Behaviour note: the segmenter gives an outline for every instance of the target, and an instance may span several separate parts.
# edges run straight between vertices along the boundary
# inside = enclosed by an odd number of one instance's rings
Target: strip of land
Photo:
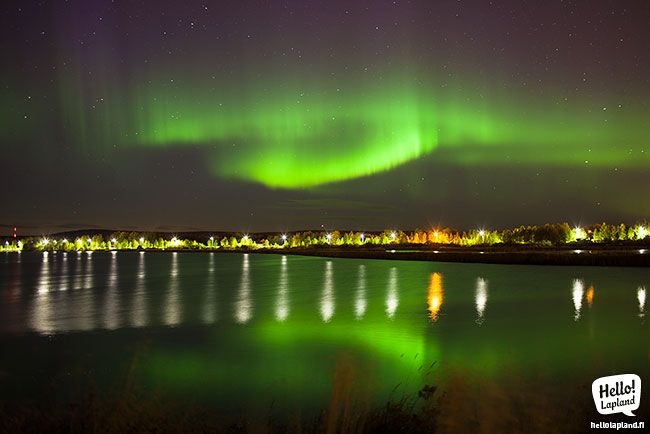
[[[350,258],[396,260],[505,264],[536,265],[606,266],[650,267],[650,247],[628,246],[572,246],[572,248],[536,247],[501,246],[453,247],[435,247],[423,248],[419,246],[395,246],[391,249],[384,246],[342,247],[324,247],[279,249],[239,249],[235,250],[221,249],[214,251],[221,253],[255,253],[310,256],[337,258]]]
[[[457,231],[446,228],[434,228],[428,231],[408,231],[386,230],[381,232],[301,231],[286,233],[268,232],[264,233],[196,232],[177,233],[135,232],[89,229],[47,235],[0,238],[0,252],[90,252],[113,251],[253,253],[349,258],[504,264],[650,267],[650,233],[647,221],[630,226],[604,224],[571,228],[567,223],[488,231],[484,230]]]

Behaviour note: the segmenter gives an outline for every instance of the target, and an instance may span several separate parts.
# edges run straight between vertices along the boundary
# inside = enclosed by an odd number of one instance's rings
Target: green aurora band
[[[193,147],[207,152],[206,160],[212,172],[219,177],[259,183],[272,188],[300,189],[377,174],[429,154],[461,165],[504,164],[616,167],[644,167],[650,160],[644,149],[647,139],[644,111],[617,103],[615,97],[598,102],[523,96],[475,82],[472,87],[460,84],[442,87],[407,74],[364,82],[359,78],[333,83],[298,83],[287,85],[284,79],[274,86],[268,83],[263,88],[253,79],[230,87],[199,80],[190,83],[147,81],[145,85],[133,86],[127,93],[109,79],[95,86],[111,96],[107,101],[88,108],[94,100],[81,86],[73,84],[74,75],[61,78],[63,116],[76,143],[103,143],[105,149],[144,147],[149,148]]]

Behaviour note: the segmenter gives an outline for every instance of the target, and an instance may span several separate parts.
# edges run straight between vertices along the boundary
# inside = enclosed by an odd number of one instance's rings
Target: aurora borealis
[[[498,227],[559,221],[590,223],[648,218],[650,202],[646,200],[650,160],[648,141],[650,59],[647,55],[649,6],[640,1],[546,2],[536,5],[513,1],[471,2],[455,1],[265,2],[79,1],[9,2],[2,14],[2,46],[11,63],[0,72],[2,104],[0,138],[6,161],[0,177],[3,186],[13,186],[12,207],[5,207],[1,224],[44,229],[86,226],[246,230],[279,230],[343,226],[348,228],[425,227],[430,224]]]
[[[94,141],[118,143],[122,146],[207,148],[208,168],[214,176],[255,182],[274,188],[299,189],[376,174],[444,148],[450,148],[452,159],[469,165],[504,159],[503,145],[516,147],[518,162],[529,165],[539,163],[579,167],[587,163],[608,167],[614,164],[636,167],[647,166],[650,161],[639,145],[644,143],[641,118],[635,119],[618,114],[576,114],[570,122],[571,114],[566,108],[534,107],[522,115],[518,112],[525,103],[492,101],[456,90],[443,93],[422,83],[412,83],[416,78],[406,75],[402,78],[389,78],[386,86],[359,90],[354,88],[313,95],[310,85],[284,90],[279,95],[261,90],[247,98],[236,95],[224,95],[221,88],[204,98],[198,91],[171,92],[163,86],[159,89],[145,92],[148,96],[126,105],[140,108],[127,113],[134,126],[110,132],[105,126],[106,119],[119,119],[119,108],[108,107],[95,123],[83,124],[83,131],[103,131]],[[613,147],[610,143],[625,143],[627,147]],[[588,143],[588,147],[575,147],[580,142]],[[488,155],[480,155],[480,149],[487,149]],[[91,140],[80,133],[80,141]]]

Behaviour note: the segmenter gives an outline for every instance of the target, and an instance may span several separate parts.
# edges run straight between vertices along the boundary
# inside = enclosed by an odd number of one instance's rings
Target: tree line
[[[477,229],[462,231],[446,228],[435,228],[411,231],[387,230],[380,232],[300,231],[287,234],[275,234],[260,236],[233,233],[219,237],[182,238],[165,234],[120,231],[109,235],[91,234],[68,239],[63,236],[53,237],[29,237],[18,240],[6,239],[0,246],[0,251],[43,250],[77,251],[100,250],[152,250],[185,249],[194,250],[217,249],[269,249],[306,248],[320,246],[408,245],[420,245],[424,244],[465,246],[502,244],[511,245],[519,244],[541,246],[554,246],[575,242],[590,242],[599,243],[650,239],[647,221],[628,226],[624,224],[617,225],[604,223],[583,227],[573,227],[566,223],[525,226],[500,230]]]

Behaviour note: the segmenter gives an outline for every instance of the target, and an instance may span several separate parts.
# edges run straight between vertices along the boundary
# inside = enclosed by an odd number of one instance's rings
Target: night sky
[[[604,221],[632,223],[650,216],[650,1],[430,1],[219,1],[21,1],[4,0],[1,15],[0,125],[2,205],[0,234],[16,224],[24,234],[89,226],[116,229],[262,231],[266,230],[423,228],[438,225],[466,228],[561,222],[586,224]]]

